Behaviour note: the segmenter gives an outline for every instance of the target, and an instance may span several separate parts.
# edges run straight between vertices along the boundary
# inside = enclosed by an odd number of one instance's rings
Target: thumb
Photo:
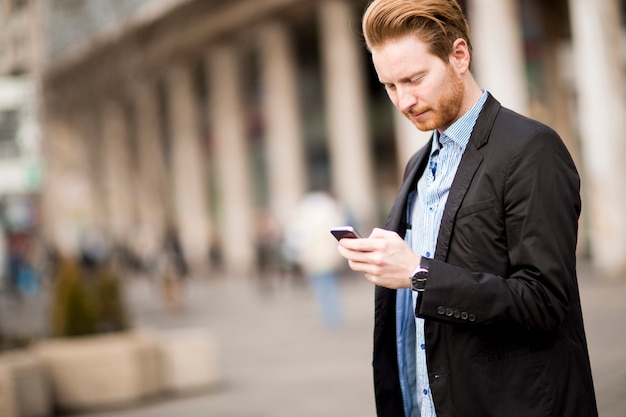
[[[390,231],[380,228],[374,228],[371,233],[369,237],[372,238],[387,239],[392,238],[396,236],[398,236],[396,232]]]

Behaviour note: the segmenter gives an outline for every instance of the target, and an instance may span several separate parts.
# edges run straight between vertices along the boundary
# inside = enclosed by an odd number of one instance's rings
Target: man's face
[[[442,132],[459,118],[464,98],[464,85],[460,74],[456,71],[454,66],[443,61],[428,51],[427,45],[414,36],[406,36],[396,40],[392,40],[372,49],[372,59],[380,81],[385,87],[392,102],[419,130],[426,131],[436,129]]]

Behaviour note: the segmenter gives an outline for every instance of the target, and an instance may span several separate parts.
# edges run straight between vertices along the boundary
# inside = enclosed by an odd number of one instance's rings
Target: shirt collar
[[[483,94],[470,110],[450,126],[441,134],[435,128],[434,133],[434,138],[431,151],[431,154],[440,148],[440,142],[443,146],[447,143],[456,143],[458,147],[464,150],[469,142],[474,126],[483,107],[488,95],[487,90],[483,90]]]

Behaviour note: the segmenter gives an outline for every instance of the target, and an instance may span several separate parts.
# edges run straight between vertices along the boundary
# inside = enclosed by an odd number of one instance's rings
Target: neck
[[[470,74],[469,77],[464,79],[463,86],[463,98],[455,118],[447,125],[438,127],[437,129],[441,135],[450,125],[451,125],[457,120],[464,116],[478,101],[482,95],[483,92]]]
[[[476,82],[472,75],[469,72],[464,84],[465,86],[465,98],[463,102],[461,115],[464,114],[472,108],[482,96],[483,92]]]

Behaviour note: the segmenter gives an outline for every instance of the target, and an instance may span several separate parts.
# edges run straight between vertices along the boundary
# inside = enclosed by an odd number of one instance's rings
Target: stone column
[[[42,130],[44,135],[43,151],[45,169],[45,178],[42,190],[42,210],[44,233],[48,242],[55,246],[64,256],[78,256],[80,245],[80,236],[91,215],[89,188],[86,172],[80,170],[81,162],[85,157],[76,127],[66,111],[59,112],[47,112]]]
[[[469,0],[468,9],[469,21],[473,45],[473,71],[481,88],[485,88],[490,92],[505,106],[523,114],[528,114],[528,90],[524,66],[523,39],[517,0]]]
[[[102,149],[104,161],[103,190],[107,207],[108,231],[113,245],[122,244],[128,244],[127,240],[134,227],[134,221],[136,217],[132,185],[133,177],[131,171],[131,164],[129,148],[130,134],[125,110],[120,102],[114,99],[108,99],[103,106],[102,115]]]
[[[540,61],[543,80],[543,85],[547,87],[541,94],[542,100],[536,99],[530,103],[531,117],[536,118],[550,126],[557,131],[566,145],[578,169],[582,173],[582,160],[579,137],[576,125],[578,121],[572,111],[573,105],[576,101],[573,58],[571,42],[562,37],[562,28],[564,19],[569,19],[567,8],[562,8],[558,2],[543,2],[539,9],[542,15],[542,40]],[[580,217],[577,253],[584,255],[589,253],[589,231],[588,220],[584,215]]]
[[[270,203],[272,212],[283,227],[306,190],[306,164],[303,147],[303,131],[298,100],[297,71],[291,49],[289,34],[284,26],[274,21],[259,28],[259,32],[262,85],[263,113],[265,128],[265,144],[266,148]]]
[[[77,162],[81,166],[76,170],[83,178],[86,190],[83,204],[87,207],[81,227],[87,232],[106,230],[108,224],[107,220],[106,197],[102,191],[103,185],[102,139],[98,109],[94,107],[83,106],[80,111],[75,111],[73,116],[74,120],[73,124],[77,127],[77,143],[74,145],[80,155]]]
[[[167,75],[169,122],[171,130],[171,153],[172,196],[173,200],[175,223],[180,241],[186,258],[192,266],[202,268],[207,264],[209,253],[209,239],[210,233],[208,215],[208,208],[207,172],[204,165],[206,155],[201,144],[200,129],[197,105],[194,95],[194,89],[191,68],[181,63],[174,63],[169,69]]]
[[[232,271],[251,271],[255,262],[255,248],[254,244],[255,234],[253,205],[249,153],[247,146],[246,127],[247,123],[239,76],[240,66],[235,48],[229,45],[219,45],[213,47],[207,55],[207,77],[210,101],[209,106],[209,117],[211,128],[211,139],[213,145],[221,207],[220,232],[222,256],[226,268]]]
[[[626,154],[626,143],[621,135],[626,129],[626,105],[624,95],[624,75],[622,63],[616,45],[620,44],[620,22],[619,3],[615,0],[599,1],[569,0],[578,100],[579,126],[583,152],[583,194],[586,204],[583,204],[583,215],[589,221],[591,248],[594,263],[602,272],[601,276],[609,278],[623,277],[626,272],[626,259],[623,252],[626,247],[626,188],[623,180],[626,175],[626,166],[623,159]]]
[[[321,50],[323,65],[323,72],[328,140],[330,151],[331,175],[334,190],[342,202],[346,204],[356,222],[365,231],[376,222],[376,199],[373,176],[374,176],[368,127],[367,108],[367,99],[364,87],[364,64],[360,56],[359,31],[359,20],[353,13],[350,3],[340,0],[327,0],[319,4],[319,15]]]
[[[42,233],[46,241],[58,249],[63,251],[60,237],[58,236],[58,232],[63,229],[59,226],[59,205],[57,188],[60,180],[60,170],[58,152],[56,144],[58,143],[62,134],[61,122],[58,115],[47,112],[42,120],[42,142],[41,146],[42,154],[42,170],[44,173],[44,179],[41,191],[41,223]]]
[[[135,101],[136,127],[138,159],[136,187],[135,194],[138,200],[138,234],[135,238],[138,246],[146,256],[154,255],[163,245],[167,223],[171,217],[171,211],[169,195],[169,181],[166,170],[162,139],[161,122],[159,118],[158,100],[156,86],[151,83],[139,81],[136,86],[133,96]]]

